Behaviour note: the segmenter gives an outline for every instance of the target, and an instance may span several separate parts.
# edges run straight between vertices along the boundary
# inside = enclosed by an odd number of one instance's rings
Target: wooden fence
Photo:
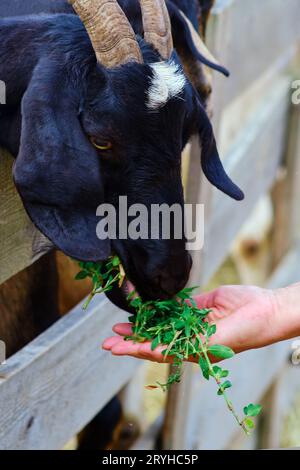
[[[300,279],[300,106],[291,105],[291,85],[299,64],[300,14],[299,0],[218,0],[209,25],[209,42],[216,55],[231,71],[231,79],[215,77],[214,90],[215,128],[225,167],[246,193],[246,201],[238,204],[211,188],[200,172],[198,143],[193,141],[190,153],[186,189],[188,202],[205,203],[205,245],[203,250],[195,255],[191,283],[204,287],[228,255],[230,247],[238,232],[261,197],[272,190],[277,230],[273,245],[274,270],[267,284],[271,287],[279,287]],[[112,325],[125,316],[102,296],[93,301],[90,309],[83,313],[80,305],[8,360],[0,369],[0,449],[59,449],[76,433],[130,380],[134,382],[139,363],[133,359],[112,357],[100,349],[101,341],[110,334]],[[253,441],[242,442],[235,424],[210,385],[202,381],[191,365],[186,365],[184,380],[169,393],[165,413],[133,447],[149,448],[153,445],[156,432],[162,427],[164,448],[172,449],[219,448],[254,446]],[[238,384],[232,392],[237,405],[267,397],[263,437],[259,444],[268,447],[279,446],[281,414],[284,410],[280,398],[285,392],[281,380],[291,349],[289,343],[281,343],[259,351],[251,351],[231,360],[232,380]],[[47,250],[47,241],[31,226],[11,181],[11,157],[2,152],[0,166],[0,284],[32,263]],[[293,374],[300,372],[294,367]]]

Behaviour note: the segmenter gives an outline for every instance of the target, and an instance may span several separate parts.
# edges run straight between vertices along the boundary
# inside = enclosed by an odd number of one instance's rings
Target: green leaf
[[[229,380],[225,381],[222,385],[222,387],[224,390],[229,388],[233,386],[232,385],[230,381]]]
[[[210,377],[209,371],[209,367],[207,362],[203,356],[199,356],[199,360],[198,362],[200,367],[202,371],[203,377],[207,380],[209,380],[209,375]]]
[[[244,407],[244,413],[246,416],[255,417],[259,415],[262,409],[262,406],[258,404],[259,405],[249,404],[248,406]]]
[[[218,395],[222,395],[225,390],[231,387],[232,387],[232,386],[231,382],[227,380],[228,381],[226,381],[222,384],[221,385],[218,391]]]
[[[190,335],[191,330],[190,325],[188,321],[185,325],[185,333],[186,337],[188,337],[189,339]]]
[[[87,271],[83,270],[79,272],[78,272],[76,276],[75,275],[75,280],[81,280],[86,279],[89,275],[89,273]]]
[[[132,300],[130,304],[131,306],[135,308],[135,307],[139,307],[141,303],[141,302],[140,298],[136,298]]]
[[[214,373],[216,374],[214,375],[221,377],[222,370],[221,367],[220,367],[216,365],[214,367],[213,365],[213,369],[212,367]]]
[[[160,343],[160,339],[159,336],[156,336],[152,342],[151,345],[151,350],[154,351]]]
[[[100,281],[99,275],[98,274],[94,274],[92,277],[92,280],[94,284],[99,284],[97,283],[101,284]]]
[[[185,322],[182,320],[181,319],[177,320],[174,324],[174,325],[176,329],[176,330],[180,330],[185,327]]]
[[[210,324],[207,330],[207,334],[209,337],[213,336],[216,332],[216,325],[214,324],[211,325]]]
[[[229,371],[221,368],[222,367],[220,367],[216,365],[214,367],[213,365],[213,370],[215,374],[218,378],[224,378],[228,376],[229,375]]]
[[[91,270],[93,270],[96,264],[93,262],[86,262],[86,269]]]
[[[112,260],[112,265],[115,267],[119,266],[121,264],[120,260],[118,256],[114,256]]]
[[[220,345],[213,345],[208,348],[208,352],[214,356],[221,359],[228,359],[234,356],[235,355],[234,351],[230,348],[226,346]]]
[[[244,421],[245,425],[250,429],[253,429],[255,426],[253,420],[249,418],[246,418]]]

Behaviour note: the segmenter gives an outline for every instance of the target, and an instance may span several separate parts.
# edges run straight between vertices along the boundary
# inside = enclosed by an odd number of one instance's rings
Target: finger
[[[130,340],[126,341],[121,337],[119,337],[119,341],[116,343],[114,345],[111,349],[112,354],[117,356],[121,356],[126,355],[135,357],[140,358],[140,348],[141,344],[139,343],[135,343],[134,341]]]
[[[136,343],[130,340],[126,341],[121,337],[118,342],[115,343],[111,349],[112,354],[119,356],[127,355],[133,357],[140,359],[148,360],[153,362],[157,362],[161,363],[164,362],[164,357],[162,351],[166,349],[166,346],[159,346],[153,351],[152,351],[150,342]],[[172,362],[172,358],[168,358],[168,362]]]
[[[105,350],[111,350],[112,347],[120,341],[120,337],[118,336],[114,336],[105,339],[102,344],[102,348]]]
[[[131,336],[133,332],[132,329],[132,325],[129,323],[119,323],[117,324],[112,327],[113,331],[119,335],[124,336]]]
[[[214,322],[218,320],[224,318],[225,314],[226,316],[225,310],[215,305],[216,297],[216,290],[213,291],[209,292],[198,295],[194,297],[195,300],[198,308],[201,309],[210,309],[211,311],[208,315],[207,317],[210,322]]]
[[[215,296],[216,290],[200,294],[195,296],[194,298],[197,304],[197,307],[200,309],[209,309],[214,307],[215,305]]]

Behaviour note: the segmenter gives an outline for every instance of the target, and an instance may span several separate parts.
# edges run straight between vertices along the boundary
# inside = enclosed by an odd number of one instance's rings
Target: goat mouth
[[[129,313],[133,313],[135,312],[128,299],[128,296],[132,294],[134,296],[133,292],[136,292],[135,296],[139,295],[133,283],[127,279],[125,279],[121,287],[117,285],[113,286],[111,290],[105,293],[105,294],[110,301],[119,308]]]
[[[131,294],[133,297],[137,297],[139,295],[134,284],[130,281],[127,279],[125,279],[122,285],[123,294],[126,296],[126,300]],[[134,293],[136,294],[133,294]]]

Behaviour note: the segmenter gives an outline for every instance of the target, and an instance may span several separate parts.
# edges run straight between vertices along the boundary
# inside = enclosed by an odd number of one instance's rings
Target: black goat
[[[171,58],[163,62],[160,53],[138,35],[137,39],[143,62],[128,62],[119,67],[107,67],[96,61],[91,41],[80,19],[76,15],[60,14],[0,19],[0,77],[7,85],[7,104],[0,107],[0,145],[9,149],[16,158],[14,169],[14,180],[28,214],[39,229],[60,249],[69,255],[84,260],[98,261],[106,258],[112,250],[119,254],[130,278],[144,297],[163,297],[172,295],[186,283],[190,268],[190,261],[185,249],[185,240],[99,240],[96,235],[97,218],[96,210],[101,202],[109,202],[117,207],[119,195],[127,195],[129,205],[139,202],[148,207],[152,204],[184,204],[180,172],[181,152],[192,134],[198,133],[202,144],[201,164],[204,172],[211,183],[235,199],[242,200],[242,193],[225,174],[219,158],[211,125],[197,94],[189,81],[184,77],[177,53],[173,51]],[[159,90],[167,91],[166,99],[162,100]],[[63,1],[57,8],[70,8]]]

